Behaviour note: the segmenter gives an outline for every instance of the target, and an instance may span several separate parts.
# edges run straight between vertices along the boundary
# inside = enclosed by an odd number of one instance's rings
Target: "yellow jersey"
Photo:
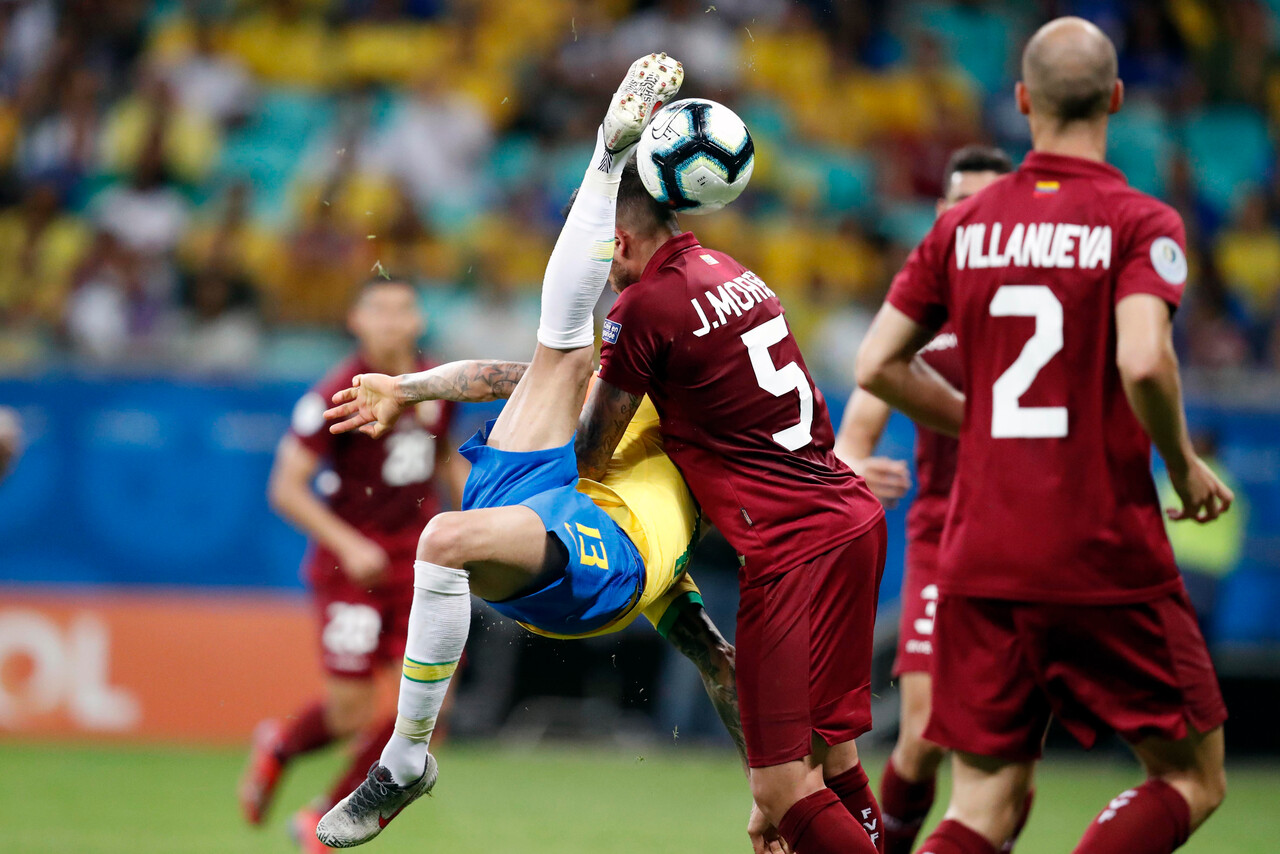
[[[610,623],[590,633],[569,636],[552,633],[521,623],[530,632],[554,638],[586,638],[620,631],[643,613],[663,635],[681,609],[672,607],[690,600],[701,602],[699,591],[686,571],[701,521],[699,508],[678,469],[663,451],[658,412],[648,397],[644,398],[611,458],[602,482],[580,479],[577,488],[615,521],[636,547],[645,564],[645,580],[641,592],[630,608]]]

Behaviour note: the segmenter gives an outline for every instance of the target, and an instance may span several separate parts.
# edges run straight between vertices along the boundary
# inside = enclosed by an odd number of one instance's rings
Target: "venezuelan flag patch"
[[[1057,181],[1037,181],[1035,187],[1033,195],[1039,197],[1055,194],[1060,190],[1060,183]]]

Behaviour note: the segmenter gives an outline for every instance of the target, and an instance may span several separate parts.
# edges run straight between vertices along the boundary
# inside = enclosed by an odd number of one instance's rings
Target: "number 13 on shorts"
[[[599,530],[575,522],[572,528],[566,522],[565,527],[573,538],[577,539],[580,563],[585,566],[596,567],[608,571],[608,563],[606,550]]]

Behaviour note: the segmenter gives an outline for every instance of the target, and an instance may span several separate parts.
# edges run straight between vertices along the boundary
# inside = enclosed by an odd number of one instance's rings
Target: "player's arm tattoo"
[[[748,766],[735,677],[735,649],[721,634],[703,607],[699,603],[686,608],[676,619],[667,633],[667,640],[697,667],[712,704],[738,750],[744,767]]]
[[[624,391],[602,380],[596,380],[580,419],[575,444],[580,477],[599,481],[604,477],[610,458],[643,400],[643,396]]]
[[[527,363],[492,360],[454,361],[422,372],[404,375],[399,378],[399,388],[407,403],[412,404],[432,400],[447,400],[461,402],[484,402],[509,398],[528,368]]]

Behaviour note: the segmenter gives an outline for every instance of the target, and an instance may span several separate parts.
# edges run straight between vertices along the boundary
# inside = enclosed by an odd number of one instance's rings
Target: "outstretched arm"
[[[745,744],[739,709],[735,678],[735,649],[721,634],[701,604],[694,604],[684,609],[667,631],[667,640],[697,667],[706,690],[717,713],[736,746],[745,769],[747,762]]]
[[[423,401],[444,400],[460,402],[486,402],[510,397],[528,367],[527,363],[485,360],[451,362],[425,371],[393,377],[382,374],[362,374],[352,378],[352,386],[335,394],[331,401],[336,405],[324,414],[331,422],[330,431],[336,434],[357,430],[376,438],[392,428],[405,409]]]
[[[847,404],[835,443],[834,451],[837,457],[865,480],[872,492],[887,506],[892,507],[904,496],[912,485],[906,461],[873,455],[891,415],[891,407],[863,389],[855,388]]]
[[[593,386],[581,415],[575,443],[580,477],[598,481],[604,477],[610,459],[644,397],[626,392],[598,378]]]
[[[957,437],[963,420],[964,396],[915,354],[935,334],[887,302],[882,306],[859,350],[856,369],[858,385],[922,425],[949,436]]]

